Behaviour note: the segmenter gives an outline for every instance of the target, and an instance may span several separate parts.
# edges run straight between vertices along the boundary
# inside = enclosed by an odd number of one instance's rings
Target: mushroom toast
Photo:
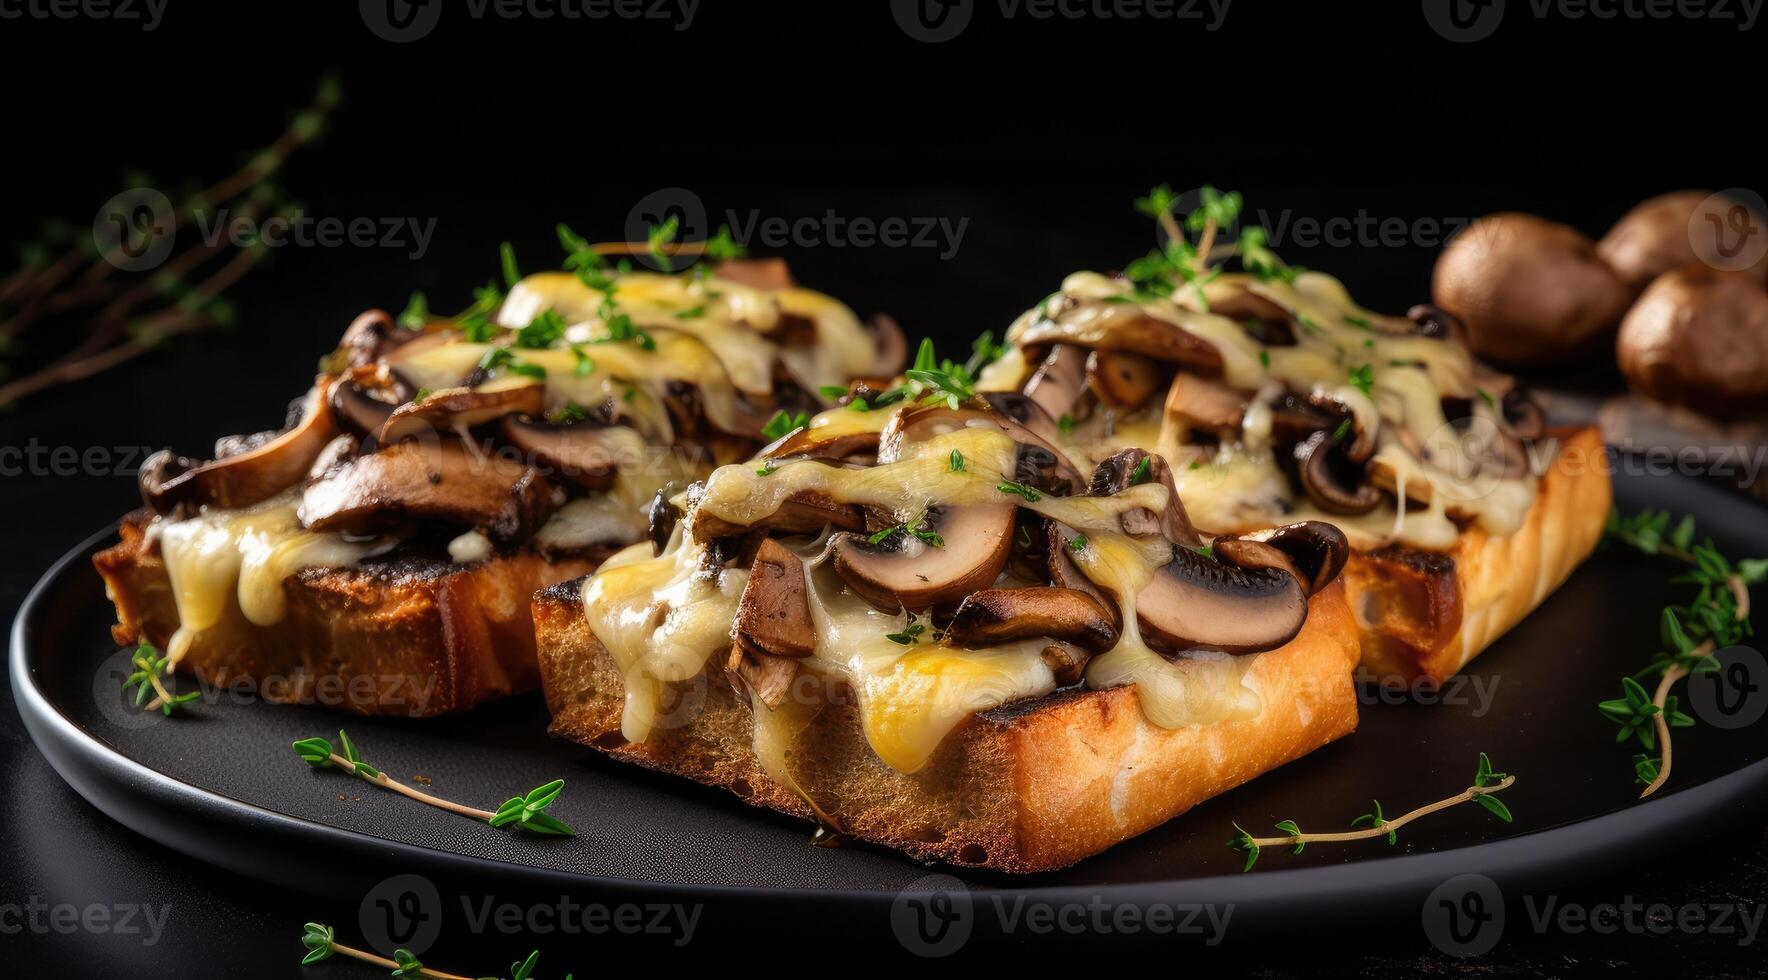
[[[538,684],[528,598],[538,589],[585,574],[610,552],[644,538],[643,506],[665,482],[707,474],[718,462],[751,454],[793,415],[821,407],[818,389],[844,390],[848,381],[901,358],[902,340],[892,325],[867,328],[834,299],[792,286],[781,265],[746,260],[660,275],[607,264],[594,249],[560,229],[576,273],[507,274],[508,292],[487,286],[468,312],[451,319],[428,316],[418,299],[400,318],[371,310],[351,325],[282,430],[221,438],[210,461],[156,453],[139,479],[146,507],[123,518],[120,543],[94,557],[118,613],[118,643],[151,642],[165,649],[165,663],[216,685],[254,683],[270,701],[314,702],[353,713],[426,716],[455,711]]]
[[[1154,450],[1170,462],[1175,485],[1200,530],[1241,535],[1297,520],[1323,519],[1341,527],[1354,549],[1343,573],[1349,601],[1362,632],[1362,664],[1377,678],[1440,680],[1454,673],[1545,599],[1594,548],[1611,505],[1602,439],[1595,428],[1549,430],[1540,409],[1514,380],[1476,364],[1453,317],[1429,306],[1415,307],[1406,318],[1380,315],[1356,305],[1336,278],[1281,265],[1252,228],[1232,247],[1249,271],[1230,274],[1208,266],[1187,243],[1133,264],[1122,276],[1080,272],[1009,328],[1012,350],[991,366],[978,387],[1025,395],[1028,425],[1042,430],[1076,467],[1134,446]]]
[[[883,392],[856,385],[845,406],[820,413],[746,463],[721,467],[703,481],[661,498],[651,512],[652,541],[616,553],[594,576],[541,591],[533,607],[552,731],[629,761],[728,789],[751,803],[819,821],[825,828],[931,859],[1018,872],[1058,868],[1104,849],[1355,729],[1356,629],[1337,577],[1349,547],[1332,525],[1312,521],[1207,544],[1191,526],[1164,462],[1133,448],[1081,471],[1037,429],[1022,395],[975,396],[969,371],[950,365],[909,371],[910,382]]]

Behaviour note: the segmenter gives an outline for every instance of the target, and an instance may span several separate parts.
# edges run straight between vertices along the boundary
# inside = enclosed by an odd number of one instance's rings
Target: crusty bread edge
[[[1244,678],[1265,702],[1257,717],[1168,731],[1146,722],[1133,689],[1069,690],[974,715],[951,733],[924,769],[908,775],[886,767],[866,745],[852,700],[820,705],[793,743],[789,776],[853,837],[901,850],[918,859],[1026,873],[1063,867],[1159,825],[1200,803],[1355,730],[1358,704],[1352,678],[1359,637],[1341,585],[1336,583],[1311,598],[1307,624],[1291,643],[1258,656]],[[589,630],[575,582],[537,594],[534,610],[542,675],[555,734],[596,748],[616,758],[730,790],[750,803],[808,819],[814,814],[798,793],[768,777],[753,752],[751,705],[733,692],[715,663],[698,677],[676,688],[669,720],[640,745],[618,736],[623,689],[614,661]]]
[[[535,590],[588,573],[600,562],[595,556],[551,560],[519,550],[461,566],[435,560],[383,561],[359,567],[302,569],[282,582],[289,611],[279,623],[265,627],[247,621],[235,603],[228,603],[220,623],[198,635],[177,669],[215,687],[251,686],[265,701],[316,704],[350,714],[427,717],[460,711],[496,697],[532,690],[539,685],[529,601]],[[165,564],[145,533],[151,515],[138,510],[119,522],[120,542],[92,557],[119,618],[111,630],[117,643],[127,646],[144,639],[164,649],[180,622]]]
[[[1595,549],[1612,505],[1610,470],[1602,433],[1595,426],[1553,430],[1559,447],[1540,482],[1538,494],[1521,527],[1511,535],[1495,536],[1474,525],[1461,533],[1452,551],[1437,553],[1400,549],[1353,552],[1344,573],[1350,604],[1363,630],[1363,669],[1379,678],[1442,680],[1454,674],[1545,601]]]

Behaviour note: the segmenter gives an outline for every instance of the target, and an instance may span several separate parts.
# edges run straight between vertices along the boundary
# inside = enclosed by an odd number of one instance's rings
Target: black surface
[[[1155,181],[1239,187],[1254,207],[1306,218],[1455,218],[1515,207],[1558,217],[1595,234],[1642,197],[1682,186],[1762,188],[1768,181],[1751,146],[1761,29],[1694,20],[1536,18],[1515,1],[1493,39],[1456,46],[1429,33],[1416,6],[1237,1],[1221,31],[1137,21],[999,19],[985,8],[962,39],[934,47],[905,40],[881,3],[707,3],[689,32],[648,24],[451,20],[425,42],[395,47],[368,36],[351,3],[172,6],[155,32],[91,19],[0,20],[0,80],[9,94],[0,237],[23,240],[48,215],[83,223],[117,190],[119,169],[145,166],[168,185],[217,176],[276,129],[324,65],[341,66],[350,98],[326,146],[290,165],[285,184],[318,215],[436,218],[436,242],[422,258],[382,248],[290,248],[239,289],[240,329],[184,344],[95,381],[49,393],[0,418],[0,447],[107,451],[108,462],[5,468],[0,498],[11,521],[0,563],[0,616],[9,620],[28,588],[73,541],[135,504],[132,463],[144,448],[203,452],[217,435],[272,425],[351,315],[425,287],[441,309],[466,302],[466,285],[494,275],[494,243],[507,237],[537,263],[554,255],[549,228],[562,217],[596,238],[614,233],[641,194],[687,185],[715,209],[778,216],[929,216],[970,222],[957,251],[802,244],[782,248],[806,281],[952,344],[1005,323],[1075,267],[1119,264],[1152,241],[1126,202]],[[322,901],[189,860],[104,818],[57,778],[8,707],[0,704],[0,779],[9,818],[0,842],[0,903],[146,904],[169,912],[157,944],[106,930],[0,932],[8,968],[51,967],[63,975],[373,976],[340,963],[299,971],[298,923],[320,917],[359,934],[357,902]],[[1426,944],[1415,916],[1375,916],[1314,943],[1267,944],[1214,970],[1265,975],[1476,973],[1537,976],[1623,968],[1682,976],[1761,974],[1760,946],[1705,932],[1604,935],[1511,927],[1492,954],[1461,965]],[[1668,838],[1669,856],[1610,851],[1605,871],[1560,894],[1572,902],[1761,903],[1768,892],[1768,849],[1758,830],[1694,825]],[[1370,305],[1400,311],[1426,293],[1435,243],[1413,237],[1353,247],[1282,247],[1287,258],[1338,273]],[[479,932],[454,919],[428,960],[467,972],[492,971],[529,946],[545,945],[544,976],[605,961],[556,955],[569,937]],[[766,962],[751,943],[648,944],[662,967],[687,956]],[[40,362],[72,339],[62,329],[29,337],[18,369]],[[847,964],[896,950],[835,928]],[[767,953],[802,950],[806,937],[789,927],[762,935]]]

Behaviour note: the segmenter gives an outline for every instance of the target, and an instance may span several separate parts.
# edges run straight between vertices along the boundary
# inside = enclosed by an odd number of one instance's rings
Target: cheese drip
[[[714,471],[683,521],[684,530],[708,516],[747,526],[762,522],[796,494],[812,492],[840,504],[858,504],[912,523],[933,507],[1013,503],[1087,534],[1090,543],[1075,556],[1089,576],[1121,599],[1126,628],[1116,648],[1099,658],[1085,680],[1093,688],[1134,685],[1147,719],[1170,729],[1257,714],[1263,703],[1241,680],[1254,659],[1201,650],[1171,660],[1146,646],[1135,623],[1135,595],[1172,555],[1172,545],[1159,537],[1133,538],[1121,532],[1121,514],[1134,508],[1165,509],[1169,492],[1159,483],[1139,484],[1111,497],[1019,497],[998,489],[1011,474],[1018,447],[1007,433],[984,417],[930,431],[902,446],[895,461],[856,469],[809,459],[777,460],[771,468],[735,464]],[[816,642],[800,669],[840,677],[854,694],[867,743],[883,762],[903,772],[920,771],[959,722],[976,713],[1055,690],[1055,676],[1041,656],[1049,641],[1039,637],[978,650],[953,647],[924,632],[903,643],[909,612],[883,613],[847,589],[826,558],[825,537],[793,546],[805,561],[807,593]],[[623,734],[636,742],[648,735],[662,681],[689,679],[734,641],[732,624],[746,571],[705,569],[706,548],[680,529],[662,557],[648,558],[638,546],[611,560],[584,588],[585,607],[592,629],[627,679]],[[815,713],[792,694],[774,710],[756,705],[756,755],[771,777],[801,793],[789,770],[792,741]],[[813,418],[809,429],[836,435],[850,427],[885,428],[888,413],[835,409]]]
[[[243,509],[204,508],[195,516],[176,521],[161,518],[156,525],[159,548],[170,581],[180,623],[165,651],[171,665],[177,665],[199,634],[220,622],[233,602],[251,624],[272,626],[287,614],[283,580],[301,568],[347,566],[391,546],[391,540],[352,541],[339,534],[304,530],[296,517],[299,491],[293,488],[260,503]]]
[[[1356,305],[1338,279],[1306,271],[1290,283],[1233,274],[1220,276],[1206,287],[1207,305],[1188,287],[1167,298],[1135,298],[1121,280],[1082,271],[1066,278],[1061,291],[1018,319],[1007,334],[1014,341],[1052,316],[1081,341],[1096,342],[1141,316],[1172,324],[1208,342],[1223,358],[1222,382],[1253,395],[1241,438],[1210,448],[1187,442],[1183,427],[1163,425],[1159,398],[1129,417],[1101,411],[1072,429],[1067,442],[1099,458],[1130,444],[1161,453],[1172,465],[1177,488],[1195,524],[1214,533],[1234,533],[1312,518],[1340,525],[1355,546],[1368,549],[1392,542],[1436,550],[1452,548],[1460,531],[1456,518],[1471,519],[1496,536],[1519,529],[1536,496],[1539,475],[1553,455],[1550,443],[1536,444],[1527,461],[1529,473],[1506,476],[1486,457],[1500,426],[1500,412],[1478,389],[1472,357],[1459,344],[1415,335],[1411,321],[1375,313]],[[1351,407],[1360,428],[1375,433],[1376,447],[1370,466],[1389,475],[1402,500],[1406,486],[1430,501],[1410,509],[1387,499],[1371,514],[1351,516],[1324,513],[1293,487],[1268,446],[1269,409],[1263,395],[1281,388],[1330,396]],[[1248,292],[1288,312],[1297,323],[1294,346],[1264,346],[1233,320],[1206,310]],[[1017,388],[1035,366],[1021,362],[986,379],[993,390]],[[1441,400],[1448,395],[1472,402],[1473,422],[1458,426],[1447,422]],[[1369,371],[1369,392],[1349,383],[1353,371]]]

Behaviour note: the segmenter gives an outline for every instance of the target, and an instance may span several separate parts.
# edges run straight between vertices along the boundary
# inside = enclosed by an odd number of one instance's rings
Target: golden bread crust
[[[219,623],[197,636],[178,668],[213,686],[231,686],[248,682],[267,700],[283,703],[313,703],[351,714],[426,717],[464,710],[492,698],[533,689],[539,682],[528,602],[534,591],[593,570],[598,562],[585,557],[550,561],[530,552],[516,552],[465,565],[422,559],[374,560],[352,568],[307,568],[283,581],[288,613],[271,627],[252,624],[232,602]],[[119,543],[93,557],[119,618],[111,633],[121,646],[144,638],[163,650],[180,622],[165,564],[145,536],[149,514],[140,510],[121,521]]]
[[[1358,704],[1351,676],[1357,659],[1357,627],[1338,582],[1313,596],[1306,627],[1290,644],[1258,656],[1244,680],[1263,696],[1264,708],[1257,717],[1167,731],[1148,724],[1130,687],[1099,691],[1071,689],[973,715],[949,735],[923,769],[907,775],[884,764],[866,742],[853,699],[830,696],[806,717],[787,757],[790,778],[849,834],[924,859],[1024,873],[1063,867],[1163,823],[1193,806],[1355,730]],[[615,664],[589,628],[575,582],[540,593],[533,604],[540,663],[554,733],[635,763],[729,790],[753,804],[805,818],[814,816],[803,798],[765,773],[754,751],[751,707],[714,668],[676,687],[658,726],[642,745],[619,737],[624,688]]]

